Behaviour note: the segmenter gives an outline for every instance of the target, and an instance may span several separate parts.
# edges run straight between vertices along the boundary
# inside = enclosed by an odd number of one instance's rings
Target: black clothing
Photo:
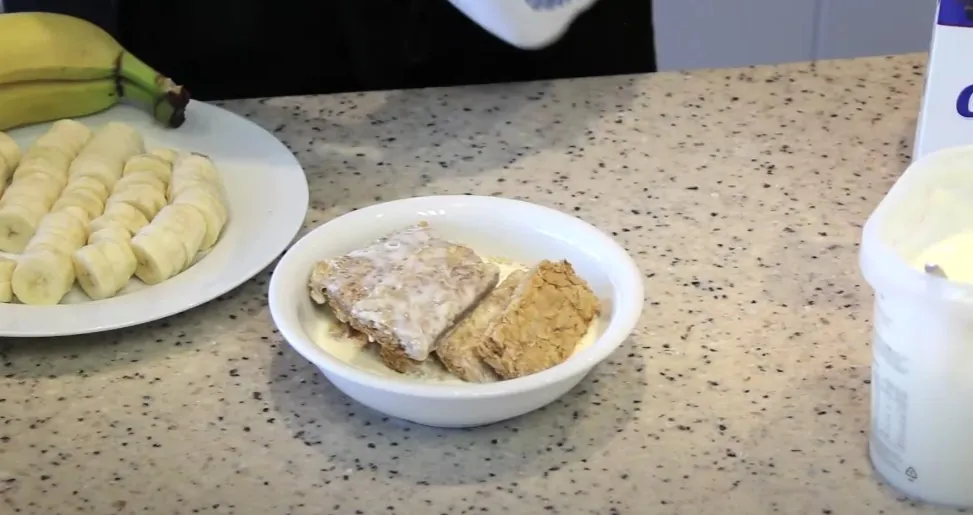
[[[445,0],[165,0],[5,0],[7,11],[41,10],[70,14],[93,21],[113,33],[130,51],[155,68],[189,88],[194,97],[202,100],[501,82],[655,71],[651,0],[601,0],[579,18],[563,38],[548,48],[532,51],[516,49],[486,32]]]

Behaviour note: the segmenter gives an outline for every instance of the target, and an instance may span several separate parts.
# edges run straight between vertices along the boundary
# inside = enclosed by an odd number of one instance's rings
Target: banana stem
[[[185,122],[185,110],[189,100],[189,96],[183,88],[177,86],[179,93],[175,93],[172,89],[163,88],[159,90],[154,88],[148,89],[122,78],[118,83],[119,92],[122,98],[146,105],[151,108],[154,116],[157,120],[170,128],[177,128]],[[169,79],[165,80],[171,83]]]
[[[122,51],[117,57],[115,65],[116,80],[120,81],[126,81],[146,92],[158,92],[172,98],[169,102],[176,106],[180,105],[184,109],[190,98],[188,90],[159,73],[134,55],[126,51]]]

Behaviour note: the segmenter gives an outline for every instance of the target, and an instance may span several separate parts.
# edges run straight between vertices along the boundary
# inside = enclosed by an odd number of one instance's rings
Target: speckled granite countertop
[[[472,430],[436,430],[385,419],[340,395],[274,332],[266,303],[268,271],[233,292],[199,309],[136,329],[84,337],[0,342],[0,513],[321,514],[484,514],[488,513],[615,514],[897,514],[935,511],[904,502],[875,479],[866,457],[871,293],[856,271],[859,227],[907,162],[919,103],[924,55],[771,67],[436,90],[229,102],[225,105],[273,131],[299,155],[312,187],[309,228],[358,206],[419,194],[467,193],[521,197],[570,212],[613,234],[633,253],[645,274],[649,303],[631,340],[568,396],[543,410],[506,423]]]

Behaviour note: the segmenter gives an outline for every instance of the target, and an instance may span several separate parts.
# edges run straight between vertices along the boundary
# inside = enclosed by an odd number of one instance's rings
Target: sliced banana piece
[[[81,151],[78,157],[87,156],[100,156],[114,163],[118,162],[118,174],[121,175],[122,169],[126,160],[133,156],[144,152],[144,146],[140,135],[131,128],[116,122],[110,122],[96,130],[91,140]]]
[[[74,268],[70,256],[61,254],[44,249],[40,249],[35,251],[21,255],[14,270],[11,280],[12,292],[21,303],[32,305],[56,305],[71,288],[75,280]]]
[[[138,210],[128,204],[122,203],[107,205],[104,214],[91,221],[91,231],[97,231],[106,227],[121,227],[133,234],[149,223],[148,219]]]
[[[216,185],[222,185],[221,177],[215,165],[209,157],[205,155],[197,153],[188,153],[180,156],[173,165],[173,174],[179,176],[188,178],[192,177],[201,179]]]
[[[31,145],[20,159],[20,163],[14,173],[17,178],[34,174],[46,174],[58,179],[63,184],[66,180],[70,161],[75,158],[80,150],[89,140],[91,136],[91,131],[81,123],[70,120],[61,120],[54,123],[51,128]]]
[[[83,245],[87,241],[88,235],[88,223],[82,218],[84,213],[78,213],[78,210],[67,209],[63,211],[50,213],[43,217],[38,226],[35,236],[50,234],[54,234],[77,248]]]
[[[112,297],[127,284],[135,271],[137,263],[135,256],[128,242],[113,240],[105,240],[97,243],[87,245],[74,252],[72,258],[75,273],[78,283],[89,298],[96,300]]]
[[[130,205],[140,211],[147,219],[151,220],[167,203],[166,198],[163,192],[151,186],[144,185],[133,185],[127,188],[120,190],[116,189],[108,200],[108,206],[121,203]]]
[[[200,154],[183,154],[174,162],[172,177],[170,181],[167,193],[168,198],[172,200],[185,190],[196,188],[205,189],[211,189],[215,195],[222,196],[222,181],[215,166],[209,158]]]
[[[85,231],[86,233],[90,232],[90,225],[91,218],[88,212],[82,208],[73,206],[67,206],[59,211],[66,213],[74,217],[84,225]]]
[[[72,253],[72,262],[77,282],[87,296],[92,300],[98,300],[108,298],[114,295],[121,287],[114,271],[113,265],[97,245],[86,245]]]
[[[57,164],[62,163],[66,160],[68,164],[77,155],[60,140],[48,140],[44,139],[50,134],[45,134],[28,147],[21,159],[21,163],[27,162],[36,158],[49,161],[53,164]],[[55,133],[52,138],[59,138]]]
[[[154,152],[149,154],[140,154],[129,158],[125,164],[123,171],[123,177],[136,173],[149,173],[161,181],[165,187],[168,183],[172,173],[172,162],[161,156],[157,155]]]
[[[16,265],[16,261],[5,257],[0,257],[0,303],[8,303],[12,301],[13,297],[11,283],[12,274]]]
[[[119,240],[107,240],[101,241],[95,244],[114,266],[114,270],[116,277],[119,282],[119,288],[124,287],[134,275],[137,265],[137,260],[131,246],[130,240]]]
[[[26,210],[34,214],[38,221],[48,212],[48,206],[43,200],[35,197],[19,196],[13,196],[1,204],[0,208],[7,206],[17,206]]]
[[[104,184],[96,180],[89,177],[79,177],[73,179],[67,184],[62,192],[62,195],[74,190],[88,190],[95,194],[101,199],[107,199],[110,193],[110,192]]]
[[[138,232],[131,240],[131,247],[137,260],[137,266],[135,274],[142,282],[151,285],[157,284],[171,277],[181,270],[186,260],[184,247],[171,232],[165,230],[153,229],[151,223]]]
[[[222,192],[216,185],[199,179],[178,179],[174,177],[167,189],[167,197],[170,202],[185,192],[191,190],[201,190],[205,191],[211,195],[218,197],[222,197]]]
[[[118,164],[116,159],[98,154],[83,153],[71,163],[70,167],[69,176],[71,180],[84,177],[93,179],[101,183],[109,190],[113,188],[115,184],[121,176],[121,168]]]
[[[152,236],[161,241],[164,241],[166,248],[173,245],[177,246],[179,249],[170,249],[170,256],[174,266],[174,270],[170,277],[178,274],[188,266],[192,258],[186,250],[186,246],[182,242],[181,234],[176,230],[160,225],[151,223],[140,231],[140,233]]]
[[[51,129],[36,140],[35,145],[46,146],[52,146],[64,149],[73,156],[77,155],[80,151],[90,140],[93,134],[91,130],[82,123],[69,119],[63,119],[53,123]]]
[[[19,167],[24,168],[28,165],[43,165],[52,168],[56,170],[57,175],[66,177],[68,172],[68,168],[74,156],[62,148],[49,146],[40,146],[35,144],[30,147],[21,159]]]
[[[71,164],[69,170],[69,177],[90,177],[102,183],[110,190],[121,176],[125,162],[131,157],[144,152],[144,145],[138,132],[125,124],[117,122],[111,122],[96,130],[94,134]]]
[[[0,207],[0,251],[15,253],[19,253],[23,251],[34,234],[41,219],[44,215],[42,211],[38,212],[21,205],[10,204]]]
[[[106,133],[110,135],[112,139],[115,138],[126,141],[128,149],[126,152],[131,152],[131,155],[141,154],[145,152],[144,142],[140,133],[135,129],[129,125],[121,122],[109,122],[101,129]]]
[[[163,181],[154,173],[150,171],[143,171],[139,170],[125,175],[117,182],[113,191],[117,193],[136,186],[148,186],[164,194],[167,186],[167,182]]]
[[[90,233],[87,244],[88,242],[89,245],[108,240],[115,240],[127,243],[130,242],[132,235],[128,230],[120,226],[114,225],[108,225]]]
[[[2,194],[7,182],[14,172],[20,161],[21,157],[21,150],[15,141],[8,135],[0,130],[0,194]]]
[[[17,166],[21,158],[21,151],[19,146],[13,138],[0,130],[0,156],[6,164],[11,170]]]
[[[26,253],[38,251],[42,249],[48,251],[67,256],[70,256],[78,247],[72,244],[68,241],[55,234],[48,233],[44,234],[37,233],[30,241],[25,251]]]
[[[14,182],[30,178],[41,177],[47,178],[55,182],[62,188],[67,184],[67,174],[44,161],[24,161],[14,172],[12,176]]]
[[[205,220],[205,234],[200,250],[206,250],[212,247],[218,240],[228,218],[228,212],[220,197],[214,194],[209,189],[190,189],[181,193],[172,201],[172,205],[187,205],[198,210]]]
[[[45,210],[49,208],[58,197],[61,192],[61,185],[57,180],[45,175],[35,175],[15,180],[11,183],[0,202],[0,206],[16,202],[23,199],[35,199],[45,206]]]
[[[6,159],[0,154],[0,197],[5,192],[9,178],[12,174],[13,170],[13,167],[8,166]]]
[[[89,189],[80,189],[66,190],[51,207],[52,212],[60,211],[70,207],[78,208],[86,212],[90,220],[91,219],[98,217],[103,213],[105,206],[101,196]]]
[[[44,249],[69,256],[86,242],[88,237],[86,221],[82,218],[86,214],[67,210],[48,214],[41,220],[35,233],[26,247],[25,253],[30,253],[40,249]]]
[[[172,149],[168,148],[161,148],[159,149],[154,149],[149,153],[153,155],[161,158],[171,165],[175,162],[178,157],[178,152]]]
[[[191,206],[183,204],[165,206],[152,221],[150,225],[173,233],[184,248],[186,255],[186,260],[181,269],[185,268],[192,264],[200,249],[206,233],[206,223],[202,214]]]

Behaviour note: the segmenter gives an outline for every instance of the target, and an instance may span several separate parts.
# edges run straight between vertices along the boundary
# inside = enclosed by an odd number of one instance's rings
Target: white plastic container
[[[923,271],[923,266],[931,251],[947,276],[968,278],[973,271],[973,145],[940,150],[913,162],[868,219],[863,232],[860,261],[862,274],[875,291],[873,346],[871,424],[868,452],[877,473],[896,489],[917,500],[958,507],[973,507],[973,392],[973,284],[951,281]],[[952,238],[965,238],[966,243],[949,245]]]
[[[487,31],[510,44],[523,49],[537,49],[551,44],[565,32],[576,17],[589,8],[597,0],[449,0],[452,4]]]

